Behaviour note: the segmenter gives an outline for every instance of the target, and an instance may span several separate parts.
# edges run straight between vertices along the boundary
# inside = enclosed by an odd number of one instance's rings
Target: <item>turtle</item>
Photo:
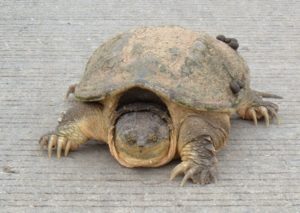
[[[235,114],[243,119],[253,121],[257,125],[258,120],[265,120],[266,126],[273,120],[278,120],[278,105],[272,102],[266,101],[265,98],[282,98],[270,93],[256,91],[250,88],[249,67],[237,51],[239,45],[237,40],[220,35],[215,38],[204,32],[198,32],[178,26],[146,26],[123,32],[109,39],[97,48],[89,59],[80,82],[70,86],[66,96],[73,95],[73,104],[63,115],[54,131],[43,135],[38,142],[47,151],[50,158],[54,149],[59,159],[63,153],[66,156],[90,140],[102,141],[108,144],[111,155],[123,166],[130,168],[139,167],[158,167],[166,164],[176,158],[180,161],[171,172],[170,180],[182,174],[181,187],[190,179],[193,183],[206,184],[215,182],[217,175],[217,152],[227,144],[230,130],[230,120]]]

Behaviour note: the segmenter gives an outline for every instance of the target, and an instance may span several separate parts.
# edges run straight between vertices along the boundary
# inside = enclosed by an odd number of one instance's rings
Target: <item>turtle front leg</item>
[[[282,97],[275,95],[267,93],[251,90],[239,107],[237,110],[238,115],[243,119],[248,120],[253,120],[255,125],[257,125],[257,120],[265,119],[266,126],[269,126],[270,121],[274,119],[276,119],[278,124],[278,118],[277,114],[278,110],[278,105],[272,102],[268,101],[264,101],[263,98],[272,98],[281,99]]]
[[[184,174],[181,184],[182,187],[190,178],[194,183],[203,184],[208,184],[216,181],[217,165],[216,151],[220,149],[227,141],[230,124],[230,119],[228,114],[222,113],[204,113],[202,114],[188,117],[181,126],[178,141],[178,151],[181,158],[182,162],[172,170],[170,178],[171,180],[180,174]]]
[[[54,131],[46,134],[41,137],[39,141],[42,148],[48,150],[48,156],[51,157],[53,149],[57,149],[57,158],[61,157],[62,150],[64,150],[64,155],[67,156],[70,150],[74,150],[78,149],[80,145],[86,143],[89,139],[101,140],[105,139],[104,125],[103,116],[101,109],[101,105],[99,104],[77,103],[65,113],[63,115],[60,120],[58,125]]]

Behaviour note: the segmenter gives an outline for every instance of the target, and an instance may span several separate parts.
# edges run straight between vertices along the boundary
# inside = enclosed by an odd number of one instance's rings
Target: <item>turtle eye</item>
[[[127,142],[128,144],[132,145],[136,143],[137,142],[133,139],[128,139]]]
[[[156,143],[158,139],[156,135],[157,134],[150,134],[148,137],[148,142],[152,143]]]
[[[128,144],[132,145],[136,143],[136,140],[133,134],[131,133],[125,135],[125,139]]]

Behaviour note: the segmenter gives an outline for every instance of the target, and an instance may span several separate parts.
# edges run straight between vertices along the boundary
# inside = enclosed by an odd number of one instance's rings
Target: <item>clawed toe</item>
[[[259,106],[261,107],[258,107],[258,112],[261,113],[261,114],[265,121],[266,126],[269,126],[270,120],[270,118],[267,108],[263,106]]]
[[[183,173],[189,169],[191,165],[187,162],[182,162],[176,166],[172,171],[170,176],[170,180],[172,180],[177,176]]]
[[[269,104],[258,106],[251,107],[247,110],[246,114],[246,118],[253,120],[254,124],[257,125],[257,120],[260,119],[264,119],[265,121],[266,126],[269,126],[271,120],[272,121],[274,118],[279,124],[278,115],[277,117],[278,106],[272,103],[270,104]]]
[[[50,159],[52,155],[52,151],[56,149],[56,154],[58,159],[62,157],[61,156],[64,149],[64,156],[67,156],[69,152],[72,149],[76,149],[78,146],[75,144],[71,144],[73,143],[66,138],[67,137],[62,136],[58,136],[55,134],[46,134],[40,138],[39,143],[42,149],[46,149],[48,152],[48,156]]]
[[[207,184],[212,183],[216,181],[216,170],[214,166],[210,167],[211,168],[206,168],[200,165],[197,165],[192,162],[186,161],[188,162],[182,162],[173,169],[170,176],[170,180],[172,180],[177,176],[181,174],[185,174],[181,182],[180,186],[184,186],[186,182],[190,179],[195,183],[202,184]]]
[[[41,137],[39,141],[40,147],[43,149],[47,149],[48,145],[49,137],[49,135],[45,135]]]

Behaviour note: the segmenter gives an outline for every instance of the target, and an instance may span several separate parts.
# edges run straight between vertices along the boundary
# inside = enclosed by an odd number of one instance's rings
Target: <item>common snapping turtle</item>
[[[53,149],[57,149],[57,157],[60,158],[63,149],[66,157],[70,150],[77,150],[80,145],[91,139],[106,142],[114,158],[122,165],[126,167],[156,167],[166,164],[176,157],[181,157],[181,163],[174,168],[171,174],[171,179],[180,174],[184,174],[181,186],[190,178],[194,183],[206,184],[215,181],[217,159],[216,152],[226,144],[229,132],[231,115],[236,113],[243,119],[253,120],[256,124],[258,119],[265,119],[267,126],[271,118],[277,118],[278,106],[271,102],[264,101],[263,98],[279,98],[279,96],[255,91],[250,88],[249,69],[242,57],[236,51],[238,44],[236,39],[231,39],[221,36],[214,38],[204,33],[195,32],[176,26],[165,26],[163,27],[144,27],[117,35],[100,46],[89,59],[83,76],[79,84],[70,87],[68,93],[73,93],[78,101],[63,116],[55,131],[41,137],[40,144],[47,149],[50,158]]]

